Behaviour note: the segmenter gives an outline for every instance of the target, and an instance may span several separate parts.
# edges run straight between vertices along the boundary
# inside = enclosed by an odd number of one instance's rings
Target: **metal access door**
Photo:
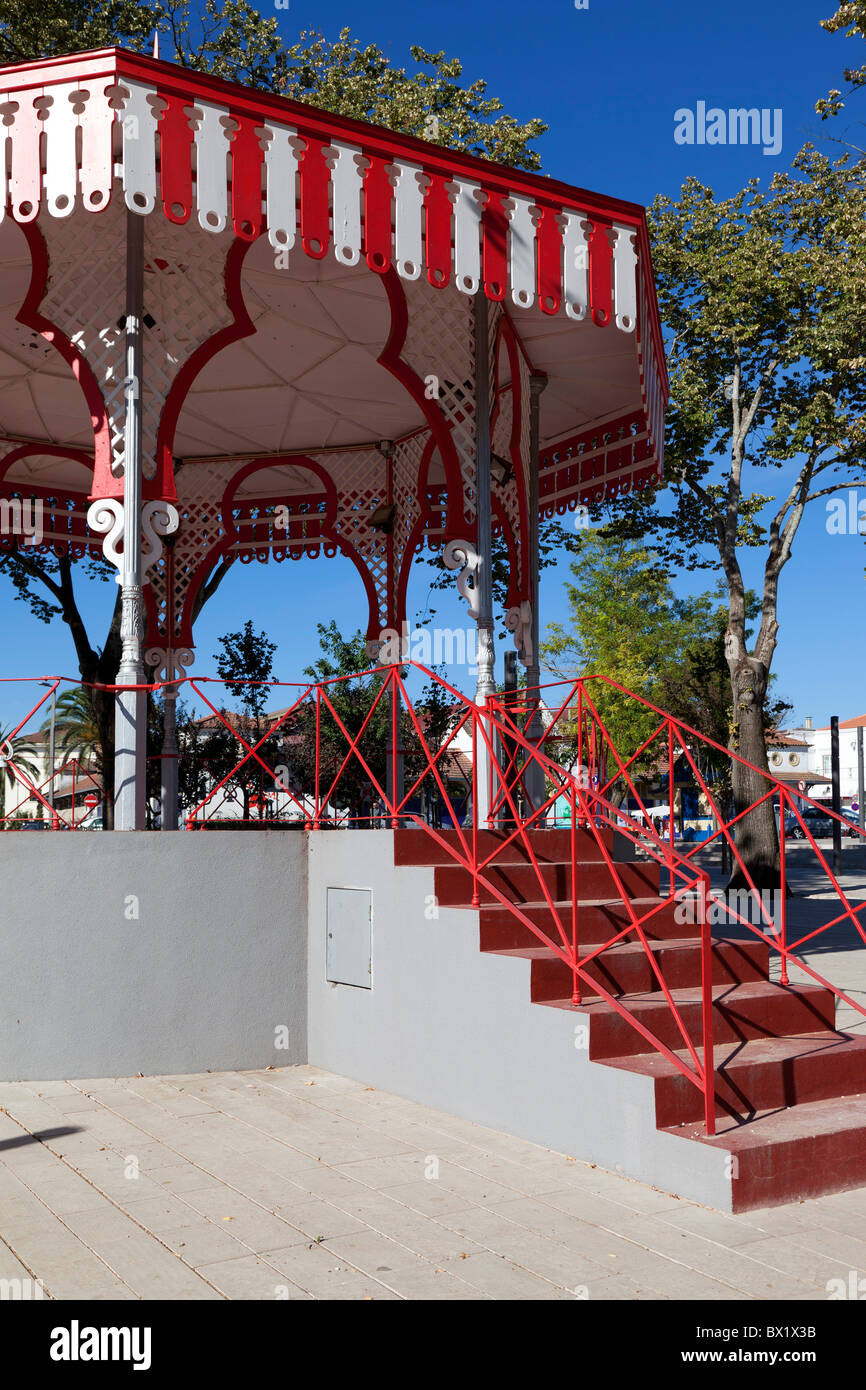
[[[367,989],[372,988],[372,891],[367,889],[327,888],[327,980],[332,983],[345,984]]]

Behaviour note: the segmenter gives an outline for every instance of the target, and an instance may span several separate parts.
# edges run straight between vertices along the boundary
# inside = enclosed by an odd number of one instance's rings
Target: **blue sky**
[[[509,0],[402,7],[380,0],[363,4],[293,1],[286,11],[260,0],[262,15],[276,14],[288,43],[304,28],[319,27],[331,38],[345,25],[362,41],[378,43],[397,65],[408,64],[410,43],[462,59],[466,81],[481,77],[518,119],[541,116],[551,127],[539,143],[544,172],[573,184],[646,204],[659,192],[675,195],[686,176],[694,174],[726,196],[754,175],[767,179],[786,165],[807,138],[823,144],[831,130],[814,115],[814,101],[839,82],[842,67],[862,61],[862,45],[823,33],[818,22],[836,9],[834,0],[728,0],[724,6],[699,6],[679,0],[589,0],[589,9],[577,10],[572,0],[547,0],[535,7]],[[793,721],[810,714],[820,726],[834,713],[846,718],[866,711],[866,653],[858,635],[866,601],[864,540],[854,535],[827,535],[824,503],[818,501],[801,526],[791,561],[782,578],[776,691],[794,702]],[[347,632],[367,621],[361,587],[349,563],[339,560],[237,567],[198,622],[196,672],[211,673],[218,636],[252,617],[278,644],[276,675],[292,681],[317,654],[316,622],[336,617]],[[674,111],[700,102],[708,106],[782,109],[783,141],[779,157],[764,156],[760,146],[687,146],[674,143]],[[64,624],[39,625],[12,596],[11,587],[0,578],[7,674],[77,671],[72,645]],[[542,623],[565,619],[566,561],[543,575]],[[95,635],[105,630],[114,584],[91,586],[81,604]],[[420,564],[410,592],[410,614],[425,609],[430,572]],[[434,595],[439,621],[451,627],[466,622],[461,604]],[[713,574],[674,577],[680,593],[712,587]],[[759,584],[759,553],[744,562],[748,582]],[[13,714],[9,688],[0,697],[0,721]],[[849,119],[866,118],[866,100],[852,102]],[[834,134],[844,134],[846,117],[832,124]]]

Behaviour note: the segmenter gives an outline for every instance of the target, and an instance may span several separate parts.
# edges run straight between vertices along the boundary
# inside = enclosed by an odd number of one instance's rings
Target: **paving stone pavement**
[[[564,1156],[310,1066],[243,1073],[0,1084],[0,1280],[38,1279],[51,1299],[452,1300],[827,1300],[829,1280],[866,1276],[866,1189],[742,1216],[727,1216]]]

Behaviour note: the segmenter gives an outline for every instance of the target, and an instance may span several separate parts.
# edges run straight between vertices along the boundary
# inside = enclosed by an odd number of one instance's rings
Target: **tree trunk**
[[[733,713],[731,750],[757,768],[769,773],[764,730],[764,705],[769,672],[756,658],[744,655],[737,661],[730,661]],[[762,804],[739,821],[735,828],[735,841],[738,852],[757,890],[778,888],[780,884],[779,846],[772,797],[768,797]],[[769,791],[770,779],[732,759],[732,790],[735,815],[739,815]],[[736,861],[727,889],[747,888],[752,886]]]

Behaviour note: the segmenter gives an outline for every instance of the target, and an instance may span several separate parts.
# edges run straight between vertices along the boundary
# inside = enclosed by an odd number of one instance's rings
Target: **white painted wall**
[[[530,1003],[529,961],[480,953],[478,915],[470,910],[441,908],[437,919],[424,916],[433,906],[433,869],[394,867],[391,834],[385,830],[309,836],[309,1062],[487,1126],[524,1138],[729,1211],[732,1203],[724,1153],[656,1130],[651,1079],[589,1061],[585,1048],[575,1048],[575,1029],[586,1015]],[[326,976],[327,888],[364,888],[372,890],[372,989],[329,984]]]
[[[186,833],[0,834],[0,1080],[117,1076],[286,1065],[306,1060],[306,838],[303,832],[224,832]],[[275,1048],[275,1028],[286,1027],[289,1048]]]

